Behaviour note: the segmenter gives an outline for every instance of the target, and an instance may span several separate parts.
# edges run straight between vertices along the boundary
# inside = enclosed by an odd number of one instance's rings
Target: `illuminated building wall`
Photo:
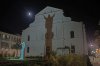
[[[18,54],[16,49],[12,49],[12,47],[14,44],[17,44],[17,43],[20,44],[21,43],[21,36],[18,35],[9,34],[10,33],[2,32],[0,31],[0,55],[3,55],[3,56],[10,56],[14,54],[14,56],[18,56],[19,55],[19,53]],[[20,52],[18,51],[18,52]],[[15,53],[15,54],[14,53]],[[17,53],[17,54],[16,53]]]
[[[46,50],[45,42],[46,38],[45,40],[45,33],[47,32],[45,26],[45,20],[44,16],[47,17],[48,17],[48,15],[52,16],[54,15],[53,19],[52,30],[53,34],[52,43],[52,51],[56,51],[58,55],[59,54],[66,54],[70,52],[72,53],[81,54],[87,54],[87,43],[86,38],[85,27],[83,23],[81,22],[72,21],[70,17],[65,17],[63,14],[63,10],[60,9],[47,6],[46,8],[45,8],[37,14],[36,13],[34,22],[29,25],[29,27],[24,30],[23,29],[22,36],[22,42],[24,41],[26,43],[25,54],[27,56],[44,56],[45,54],[45,48]],[[63,50],[63,48],[65,48],[68,47],[70,48],[70,51],[66,49]]]

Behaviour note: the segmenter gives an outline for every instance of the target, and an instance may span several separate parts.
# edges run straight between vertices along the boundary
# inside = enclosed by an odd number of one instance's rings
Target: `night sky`
[[[86,29],[88,37],[90,37],[91,38],[97,26],[98,22],[100,19],[100,2],[96,2],[96,0],[92,1],[78,0],[72,0],[74,1],[70,0],[4,0],[0,2],[0,17],[1,15],[0,22],[0,31],[3,31],[8,33],[17,34],[21,34],[22,30],[23,30],[28,27],[28,25],[34,21],[34,15],[36,14],[47,6],[55,7],[58,8],[63,9],[65,17],[66,16],[71,17],[73,21],[83,21],[86,26]],[[31,12],[32,14],[32,16],[27,15],[28,12]]]

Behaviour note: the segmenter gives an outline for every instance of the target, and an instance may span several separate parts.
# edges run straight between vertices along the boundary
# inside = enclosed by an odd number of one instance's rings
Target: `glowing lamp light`
[[[100,49],[96,49],[96,53],[100,53]]]
[[[92,51],[92,53],[95,53],[95,51]]]
[[[95,52],[98,53],[98,51]]]
[[[98,53],[98,49],[96,49],[96,53]]]
[[[92,47],[94,45],[89,45]]]
[[[95,49],[98,51],[100,49]]]

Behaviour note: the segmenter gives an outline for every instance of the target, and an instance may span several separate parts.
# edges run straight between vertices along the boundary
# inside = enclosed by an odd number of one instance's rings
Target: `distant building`
[[[56,51],[59,55],[71,53],[79,54],[83,54],[87,55],[88,53],[87,43],[86,38],[85,26],[82,22],[78,22],[72,21],[70,17],[65,17],[63,14],[63,10],[56,8],[47,6],[46,8],[45,8],[37,14],[35,16],[35,21],[29,25],[29,27],[24,30],[23,29],[22,36],[22,42],[25,42],[26,44],[25,52],[25,56],[44,56],[46,53],[47,48],[49,51],[50,48],[49,47],[48,49],[46,44],[49,43],[47,44],[51,47],[52,51]],[[52,25],[50,22],[50,21],[54,23]],[[48,31],[47,29],[48,26]],[[52,39],[49,38],[51,37]],[[53,18],[53,22],[52,20]],[[47,20],[47,24],[46,22]],[[53,45],[50,45],[51,44]]]
[[[4,56],[9,55],[13,53],[17,53],[14,51],[17,49],[11,48],[16,44],[20,44],[21,42],[21,36],[19,35],[15,35],[4,32],[1,32],[0,30],[0,54],[2,55],[6,55]]]

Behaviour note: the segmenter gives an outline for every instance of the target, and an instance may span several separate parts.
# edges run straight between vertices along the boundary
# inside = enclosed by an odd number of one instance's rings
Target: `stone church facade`
[[[34,22],[29,25],[29,27],[24,30],[23,29],[22,36],[22,42],[25,42],[26,44],[25,52],[25,56],[43,56],[50,53],[52,51],[58,52],[56,53],[59,55],[71,53],[79,54],[83,54],[87,55],[88,53],[88,51],[86,37],[85,27],[83,23],[82,22],[78,22],[72,21],[70,17],[66,17],[62,14],[64,13],[63,10],[56,8],[47,6],[46,8],[45,8],[37,14],[36,13]]]

